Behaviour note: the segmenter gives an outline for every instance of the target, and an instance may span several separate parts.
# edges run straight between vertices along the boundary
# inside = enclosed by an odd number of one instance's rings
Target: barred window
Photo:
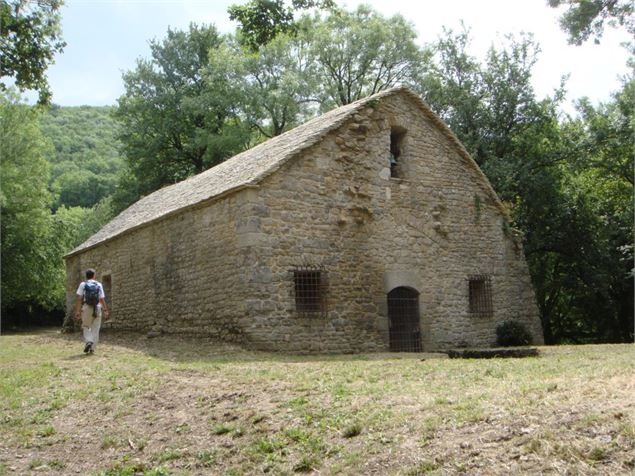
[[[296,309],[299,314],[313,314],[326,312],[326,292],[327,288],[326,273],[323,269],[308,267],[293,269]]]
[[[493,313],[491,282],[490,276],[486,275],[474,275],[468,277],[469,293],[469,312],[471,315],[483,317],[490,317]]]

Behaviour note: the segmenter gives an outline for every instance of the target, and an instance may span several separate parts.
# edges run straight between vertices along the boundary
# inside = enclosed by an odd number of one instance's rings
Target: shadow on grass
[[[82,353],[80,354],[72,355],[64,358],[63,360],[68,361],[77,361],[87,359],[92,357],[91,355]]]
[[[24,327],[16,327],[8,329],[3,329],[1,335],[0,333],[0,338],[4,336],[27,335],[52,335],[59,334],[61,328],[53,326],[26,326]]]
[[[439,353],[360,353],[334,354],[268,352],[250,349],[246,346],[230,343],[207,337],[201,337],[186,335],[163,335],[151,338],[141,333],[119,331],[110,329],[103,329],[100,335],[101,354],[107,356],[109,346],[115,347],[122,347],[132,351],[143,353],[151,357],[175,363],[186,363],[199,362],[220,364],[225,363],[250,362],[262,361],[288,363],[298,363],[332,361],[412,360],[420,361],[423,365],[425,360],[447,358],[447,355]],[[80,332],[68,333],[62,333],[58,330],[50,335],[68,342],[76,341],[79,345],[82,339]],[[72,359],[78,359],[86,356],[81,355]]]

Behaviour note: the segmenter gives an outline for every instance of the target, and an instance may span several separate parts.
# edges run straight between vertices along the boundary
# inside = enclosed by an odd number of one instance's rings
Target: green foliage
[[[315,113],[316,94],[315,63],[308,51],[306,39],[299,35],[292,36],[280,34],[266,45],[262,46],[255,52],[247,51],[234,41],[230,42],[225,50],[218,50],[210,54],[211,61],[218,61],[218,56],[223,55],[222,61],[234,71],[233,83],[238,92],[237,99],[242,114],[250,126],[254,128],[264,137],[273,137],[298,125]]]
[[[208,450],[200,450],[196,455],[196,457],[200,466],[207,467],[213,466],[217,461],[217,452]]]
[[[212,430],[213,434],[218,435],[229,433],[232,431],[232,427],[225,424],[218,424],[214,426]]]
[[[141,194],[139,188],[139,182],[128,164],[125,164],[119,175],[117,185],[114,192],[109,198],[111,205],[113,216],[116,215],[140,198]]]
[[[122,125],[118,133],[128,165],[128,173],[133,175],[138,193],[144,195],[165,185],[174,183],[217,164],[245,148],[249,140],[249,132],[237,117],[234,94],[226,65],[219,61],[209,65],[209,52],[220,47],[223,41],[213,26],[197,26],[192,23],[188,31],[168,30],[167,38],[161,42],[154,40],[150,42],[152,56],[150,60],[138,59],[137,68],[124,74],[125,93],[119,100],[119,106],[115,115]],[[203,67],[207,76],[202,76]]]
[[[414,28],[399,15],[387,18],[367,7],[361,7],[355,11],[332,10],[327,17],[305,15],[293,23],[293,31],[281,31],[267,39],[265,43],[243,48],[244,38],[239,34],[236,40],[228,40],[227,45],[210,53],[211,69],[217,71],[219,62],[229,71],[236,94],[236,103],[242,116],[263,138],[278,135],[311,117],[320,109],[324,111],[399,84],[413,84],[428,56],[415,44],[416,34]]]
[[[0,64],[0,78],[13,78],[16,86],[22,90],[33,89],[39,92],[39,104],[48,104],[51,98],[51,94],[45,72],[48,67],[53,61],[54,55],[61,52],[66,44],[61,37],[60,21],[61,17],[59,11],[63,3],[61,0],[51,0],[36,2],[25,0],[0,0],[0,49],[2,60]],[[0,82],[0,90],[4,90],[6,86],[4,82]]]
[[[3,145],[0,172],[2,187],[0,193],[0,205],[2,209],[2,310],[36,306],[49,310],[62,308],[65,295],[65,272],[62,256],[101,227],[111,216],[110,205],[107,200],[90,209],[60,207],[52,214],[53,196],[49,190],[49,165],[44,157],[53,157],[53,147],[40,130],[41,110],[20,103],[19,99],[13,92],[6,96],[0,96],[0,141]]]
[[[532,72],[540,50],[531,35],[521,35],[519,40],[512,36],[507,36],[502,47],[490,47],[483,65],[470,53],[471,39],[469,29],[464,27],[459,33],[444,28],[444,35],[432,46],[433,58],[417,87],[423,98],[448,124],[480,166],[491,160],[502,159],[505,163],[508,157],[515,155],[518,148],[514,138],[522,135],[531,128],[557,121],[555,106],[561,98],[560,94],[540,102],[535,96],[531,82]]]
[[[0,175],[2,186],[0,192],[2,252],[2,305],[3,309],[19,302],[34,301],[49,307],[55,302],[54,285],[55,267],[51,261],[50,237],[50,211],[51,195],[47,188],[49,168],[44,156],[50,145],[39,131],[37,111],[21,103],[15,94],[10,93],[6,96],[0,96],[0,141],[2,145]]]
[[[446,440],[465,442],[465,429],[507,433],[520,422],[535,421],[545,422],[526,442],[501,440],[498,453],[491,453],[502,467],[508,465],[510,451],[534,452],[543,466],[564,464],[574,473],[589,472],[586,456],[594,446],[602,446],[595,435],[611,435],[612,441],[604,468],[628,468],[621,462],[632,457],[635,429],[624,404],[633,395],[630,385],[635,367],[632,345],[554,347],[537,359],[457,360],[429,357],[423,365],[420,359],[387,354],[370,356],[296,356],[291,360],[284,356],[209,344],[209,340],[176,336],[148,341],[144,352],[139,352],[139,336],[122,334],[101,344],[108,359],[76,359],[79,343],[52,334],[23,334],[3,336],[0,348],[0,425],[7,454],[18,454],[26,448],[54,443],[59,454],[71,454],[75,442],[66,429],[90,426],[92,446],[98,446],[106,434],[121,443],[102,453],[107,459],[67,459],[67,474],[141,475],[165,466],[175,474],[290,474],[295,469],[331,474],[404,474],[417,463],[432,460],[451,472],[463,464],[462,473],[478,473],[483,469],[481,459],[466,463],[465,453],[458,451],[448,456]],[[191,402],[195,411],[180,417],[191,424],[191,433],[179,434],[164,429],[174,428],[175,414],[136,404],[156,398],[168,384],[173,388],[166,402]],[[231,400],[231,424],[247,426],[245,437],[228,441],[228,435],[210,438],[209,427],[198,422],[214,421],[227,410],[213,404],[230,396],[241,395]],[[93,418],[89,412],[74,411],[80,406],[103,407],[104,400],[113,419],[135,421],[135,425],[112,425],[112,419]],[[10,474],[28,474],[28,463],[39,455],[48,465],[51,457],[36,451],[33,455],[10,463],[18,469]],[[364,431],[357,439],[343,440],[341,430],[354,421],[364,422]],[[63,425],[50,443],[35,436],[39,428],[62,421]],[[181,458],[160,464],[155,458],[167,448],[180,448]],[[151,439],[160,427],[162,440],[142,448],[138,443],[142,435]],[[563,427],[561,417],[573,407],[581,410]],[[308,397],[311,403],[293,409],[284,403]],[[247,423],[256,415],[267,415],[266,422],[253,427]],[[339,402],[332,399],[336,388],[351,389]],[[581,452],[565,462],[561,456],[570,448]],[[30,423],[45,409],[49,422]],[[196,384],[179,386],[182,373]],[[555,455],[553,449],[566,443],[566,449]],[[406,434],[414,446],[400,444]],[[413,460],[413,447],[420,453]],[[473,446],[478,439],[467,440]]]
[[[427,60],[427,52],[421,50],[415,43],[417,34],[412,24],[406,21],[400,14],[387,18],[367,6],[361,6],[353,12],[338,10],[322,20],[317,17],[306,27],[311,52],[317,63],[316,72],[320,98],[323,108],[327,110],[335,106],[340,106],[399,84],[413,84]]]
[[[635,81],[632,76],[624,78],[622,89],[613,95],[613,100],[608,103],[594,107],[587,98],[583,98],[576,104],[582,120],[576,123],[580,126],[578,148],[584,152],[574,158],[578,170],[591,169],[596,170],[607,179],[620,182],[630,187],[635,183],[633,165],[633,143],[635,108]]]
[[[235,20],[240,24],[239,29],[241,43],[252,51],[257,51],[259,47],[267,44],[279,35],[284,34],[294,34],[297,29],[294,20],[294,11],[317,7],[317,8],[332,9],[335,5],[333,0],[291,0],[291,7],[285,7],[283,0],[251,0],[243,5],[237,4],[231,5],[228,10],[230,20]]]
[[[522,346],[530,344],[532,339],[530,333],[524,324],[518,321],[512,320],[504,322],[497,326],[496,330],[497,340],[497,345],[505,347],[512,346]]]
[[[634,3],[630,0],[547,0],[549,7],[555,8],[567,5],[567,9],[562,15],[560,19],[561,28],[569,34],[569,44],[580,45],[592,37],[595,43],[599,45],[604,29],[605,21],[612,27],[624,26],[631,35],[635,35]]]
[[[526,219],[522,226],[527,232],[526,251],[535,287],[547,342],[625,342],[633,339],[633,246],[633,222],[632,147],[626,138],[633,137],[633,125],[629,118],[632,101],[628,96],[630,82],[626,82],[623,91],[617,94],[613,103],[593,108],[583,100],[580,118],[564,122],[559,129],[557,157],[560,161],[551,174],[552,187],[539,187],[523,208]],[[521,185],[541,184],[528,175]],[[536,225],[530,229],[530,221]]]
[[[312,472],[321,465],[321,459],[314,455],[303,455],[298,462],[293,465],[293,471],[299,473],[308,473]]]
[[[353,13],[337,11],[325,18],[305,16],[293,24],[293,32],[283,33],[284,29],[250,49],[241,48],[241,35],[237,39],[221,38],[213,27],[191,25],[187,32],[169,30],[164,42],[151,41],[152,59],[138,61],[136,70],[124,74],[126,94],[120,98],[116,116],[123,125],[119,133],[127,163],[112,201],[115,210],[121,210],[138,198],[166,185],[179,181],[219,163],[253,143],[251,130],[255,129],[260,137],[273,137],[297,125],[317,112],[318,104],[324,109],[350,102],[399,83],[412,82],[420,70],[423,54],[414,42],[416,34],[412,26],[398,15],[387,19],[364,6]],[[80,190],[93,180],[88,174],[64,169],[74,190]],[[254,2],[244,8],[283,8],[270,2]],[[324,7],[327,3],[299,2],[293,8]]]
[[[583,245],[579,258],[582,262],[578,273],[580,294],[569,305],[568,314],[574,322],[569,325],[569,330],[580,331],[579,324],[584,322],[583,333],[597,336],[604,341],[618,342],[633,341],[633,237],[634,219],[633,196],[633,164],[634,150],[632,139],[635,135],[633,119],[635,103],[635,81],[631,78],[625,78],[622,89],[614,95],[610,102],[593,107],[584,99],[579,104],[580,117],[564,124],[563,135],[567,138],[569,146],[568,169],[571,178],[565,188],[583,199],[587,216]],[[588,313],[594,313],[594,319],[579,319]],[[567,329],[561,329],[562,334],[566,335]]]
[[[171,474],[169,470],[163,466],[160,466],[152,468],[147,468],[142,464],[125,465],[117,464],[109,469],[97,472],[95,476],[135,476],[139,475],[146,476],[168,476]]]
[[[487,110],[482,98],[486,91],[483,83],[481,67],[477,60],[469,54],[470,39],[469,32],[464,26],[463,31],[457,34],[450,30],[444,28],[444,33],[432,47],[433,58],[424,73],[416,88],[423,98],[431,107],[449,126],[476,160],[480,162],[479,144],[482,137],[482,126]]]
[[[40,119],[42,133],[54,144],[54,149],[46,157],[51,166],[51,174],[49,186],[56,196],[53,208],[56,209],[61,206],[91,208],[114,192],[124,165],[119,153],[120,144],[116,138],[118,126],[112,116],[113,108],[84,106],[78,107],[66,107],[52,106]]]
[[[165,462],[179,459],[183,457],[183,453],[180,450],[171,448],[167,448],[157,455],[157,458],[160,463],[164,463]]]
[[[539,101],[530,85],[539,48],[530,36],[508,37],[502,48],[491,48],[483,65],[469,53],[469,30],[457,33],[449,31],[434,45],[435,56],[432,65],[423,75],[419,89],[426,100],[446,121],[478,162],[511,212],[513,227],[520,229],[524,237],[524,250],[530,269],[547,342],[580,341],[627,341],[632,339],[632,280],[629,276],[633,242],[632,171],[632,92],[628,82],[613,104],[594,108],[585,101],[580,102],[581,119],[567,122],[559,121],[557,106],[562,99],[562,90]]]
[[[113,217],[112,207],[110,203],[110,199],[104,199],[92,208],[72,207],[67,208],[63,206],[58,209],[53,216],[53,223],[55,235],[61,243],[59,251],[61,257],[98,231],[102,227]]]
[[[563,86],[550,97],[537,98],[532,88],[532,75],[540,50],[531,35],[508,36],[500,46],[492,46],[482,62],[470,53],[470,30],[446,31],[438,41],[423,48],[417,46],[414,27],[399,15],[386,18],[365,5],[353,11],[335,9],[330,1],[294,1],[286,8],[282,1],[253,0],[242,6],[230,6],[230,15],[241,24],[236,37],[221,37],[214,27],[191,25],[187,31],[169,30],[165,39],[151,41],[151,58],[138,60],[137,68],[124,74],[125,91],[114,114],[111,108],[62,108],[54,106],[41,117],[11,95],[2,101],[2,278],[3,308],[24,303],[53,308],[64,302],[64,272],[61,257],[141,196],[212,167],[259,140],[280,134],[318,113],[399,84],[411,85],[450,126],[489,178],[511,214],[510,226],[521,230],[547,342],[582,341],[626,341],[633,338],[633,125],[635,86],[632,77],[625,78],[623,88],[606,104],[594,105],[584,98],[578,102],[579,118],[562,120],[557,109],[563,97]],[[551,6],[566,3],[577,16],[578,42],[602,31],[604,20],[632,27],[632,6],[621,2],[580,2],[553,0]],[[330,9],[328,15],[293,17],[297,11],[314,7]],[[1,5],[3,17],[27,4],[4,1]],[[52,3],[50,28],[56,28],[58,2]],[[475,195],[477,221],[483,204]],[[40,9],[30,4],[23,12]]]

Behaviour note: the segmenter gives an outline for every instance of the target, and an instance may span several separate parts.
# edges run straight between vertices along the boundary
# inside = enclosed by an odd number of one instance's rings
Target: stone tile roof
[[[330,111],[307,122],[285,133],[270,139],[233,157],[218,165],[178,183],[160,189],[141,199],[122,212],[86,241],[70,252],[66,257],[72,256],[125,233],[205,202],[223,197],[232,192],[258,183],[265,177],[279,169],[285,162],[307,148],[317,143],[327,134],[338,127],[369,103],[397,93],[407,94],[458,148],[460,153],[480,172],[479,168],[444,122],[434,114],[418,95],[404,87],[395,87]]]

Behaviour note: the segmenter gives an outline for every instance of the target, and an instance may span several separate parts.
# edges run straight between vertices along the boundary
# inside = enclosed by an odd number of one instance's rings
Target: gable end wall
[[[396,286],[409,286],[419,291],[420,321],[424,350],[439,350],[459,346],[494,346],[496,325],[509,318],[523,321],[533,333],[536,343],[542,343],[542,333],[527,268],[519,244],[505,232],[505,218],[488,184],[440,130],[405,95],[383,99],[377,107],[369,107],[261,183],[260,196],[268,213],[258,220],[259,231],[267,238],[254,253],[253,282],[266,275],[267,283],[247,306],[246,332],[257,347],[312,352],[339,352],[389,350],[387,293]],[[328,311],[325,315],[299,316],[295,309],[292,269],[304,264],[322,267],[328,275]],[[468,315],[468,275],[485,274],[492,277],[494,315],[487,318]],[[390,178],[388,159],[391,126],[407,128],[402,157],[403,179]]]

